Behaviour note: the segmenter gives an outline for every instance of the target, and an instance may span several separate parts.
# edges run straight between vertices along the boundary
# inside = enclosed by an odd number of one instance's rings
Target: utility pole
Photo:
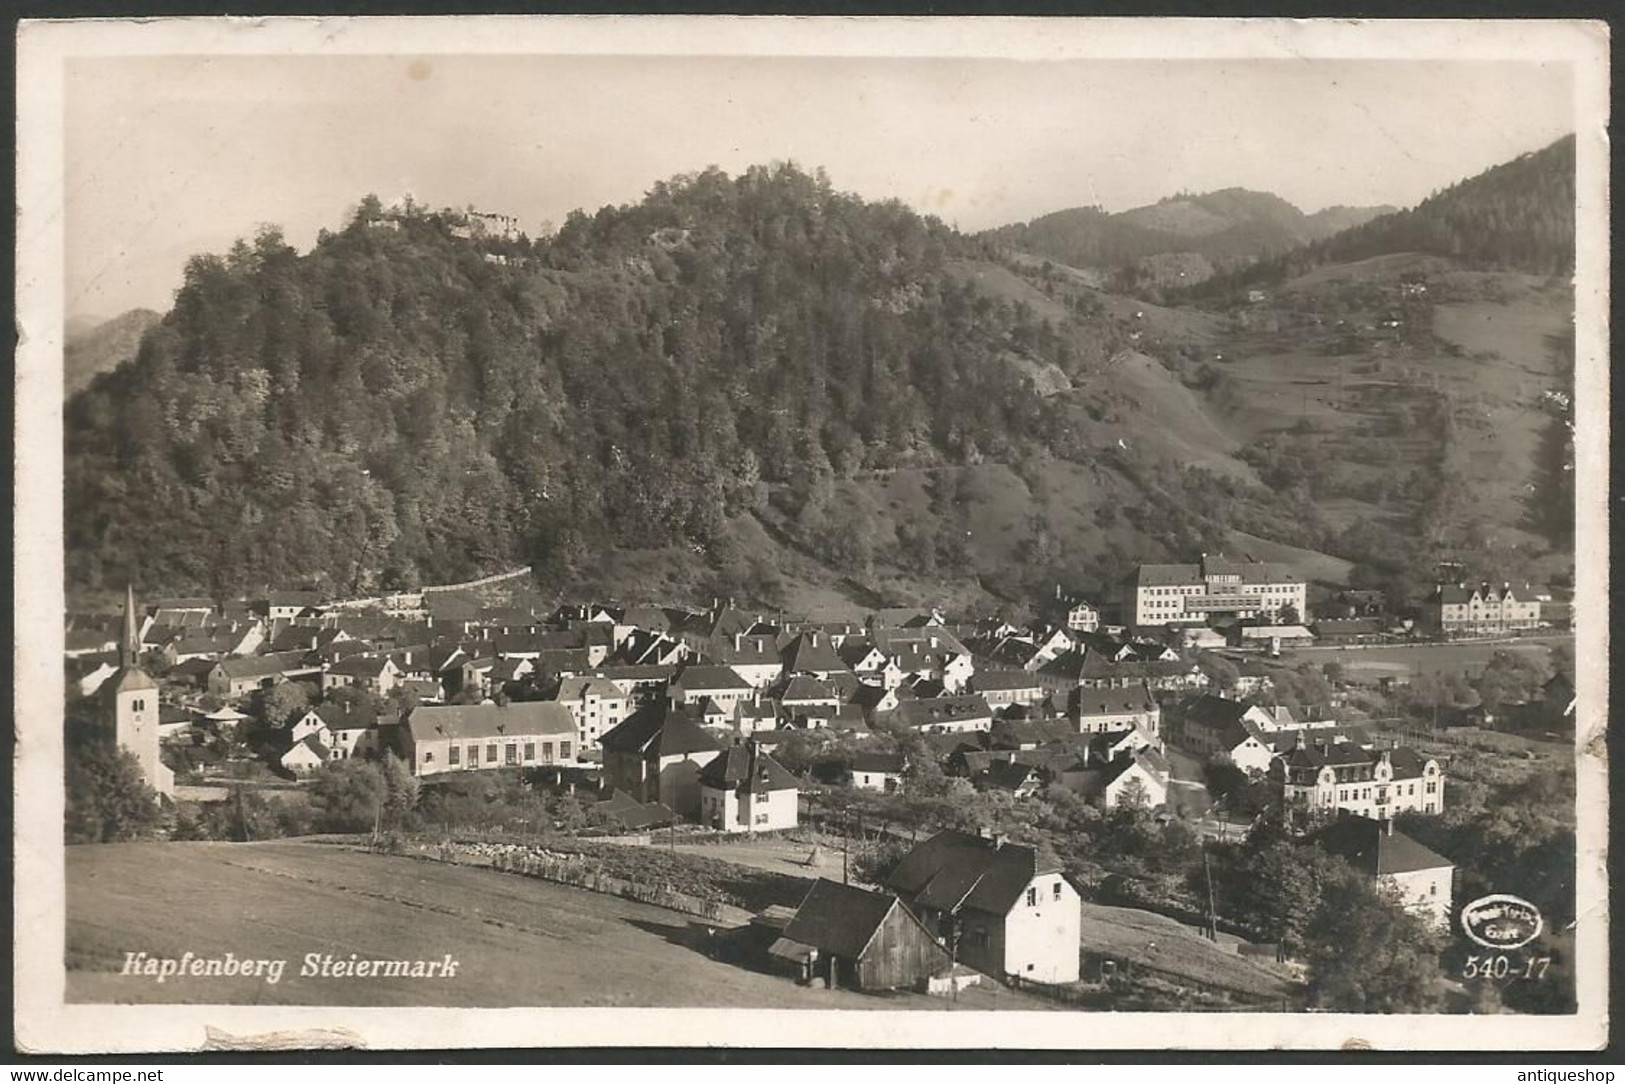
[[[842,823],[843,837],[842,860],[842,884],[849,884],[849,830],[850,812],[843,815]]]
[[[1214,894],[1208,850],[1204,844],[1203,850],[1204,872],[1206,882],[1208,902],[1208,935],[1209,939],[1216,942],[1217,938]]]

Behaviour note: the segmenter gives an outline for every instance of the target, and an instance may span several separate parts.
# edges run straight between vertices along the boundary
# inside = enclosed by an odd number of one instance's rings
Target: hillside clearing
[[[880,997],[800,987],[791,981],[715,961],[685,944],[689,917],[663,909],[528,878],[468,867],[365,854],[313,843],[280,842],[256,844],[182,843],[70,847],[67,851],[67,999],[73,1002],[495,1006],[669,1006],[804,1009],[945,1009],[943,1001],[911,994]],[[118,974],[127,951],[162,957],[234,955],[290,961],[280,982],[272,985],[259,978],[197,977],[164,982]],[[460,963],[455,977],[446,980],[300,978],[296,972],[305,953],[439,960],[449,953]],[[1001,989],[971,991],[961,1008],[1047,1008],[1051,1005]]]
[[[1243,958],[1236,953],[1237,938],[1221,933],[1219,943],[1207,940],[1191,928],[1171,918],[1141,910],[1084,902],[1080,938],[1090,952],[1259,998],[1286,998],[1291,990],[1283,969],[1255,958]]]

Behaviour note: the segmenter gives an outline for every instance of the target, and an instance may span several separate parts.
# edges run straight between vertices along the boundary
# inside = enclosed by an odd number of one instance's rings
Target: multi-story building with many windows
[[[1309,740],[1300,734],[1295,745],[1278,752],[1266,775],[1275,788],[1285,808],[1326,813],[1341,810],[1383,821],[1403,812],[1438,813],[1443,810],[1444,774],[1438,762],[1407,748],[1379,749],[1339,740]]]
[[[1504,582],[1499,588],[1485,582],[1474,588],[1458,584],[1439,584],[1423,606],[1424,621],[1431,629],[1450,635],[1493,633],[1534,628],[1541,623],[1542,603],[1529,588],[1516,589]]]
[[[1307,588],[1304,579],[1285,566],[1263,562],[1230,560],[1220,555],[1203,554],[1199,564],[1143,564],[1121,584],[1124,616],[1133,625],[1201,624],[1218,615],[1240,619],[1279,616],[1284,608],[1290,608],[1289,617],[1296,613],[1292,623],[1307,621]]]

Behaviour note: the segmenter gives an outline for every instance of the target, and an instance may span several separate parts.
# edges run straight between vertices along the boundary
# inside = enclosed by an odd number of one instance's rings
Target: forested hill
[[[1199,255],[1220,265],[1241,263],[1284,252],[1392,209],[1339,207],[1308,215],[1275,194],[1233,188],[1199,195],[1180,194],[1143,207],[1110,214],[1097,207],[1075,208],[1049,214],[1028,222],[991,230],[985,235],[994,242],[1078,268],[1114,269],[1156,255],[1183,253]]]
[[[1415,252],[1452,258],[1472,268],[1559,275],[1573,270],[1575,255],[1575,138],[1570,135],[1537,152],[1529,153],[1437,192],[1412,209],[1389,214],[1271,260],[1218,277],[1196,288],[1195,293],[1222,293],[1240,286],[1279,282],[1325,264],[1353,261],[1390,253]]]
[[[301,256],[273,229],[223,255],[191,259],[173,309],[143,340],[137,357],[69,401],[65,426],[69,580],[90,590],[135,580],[144,590],[233,591],[262,583],[319,585],[341,590],[451,580],[525,560],[562,579],[606,547],[709,546],[727,518],[762,505],[769,490],[787,515],[815,520],[832,499],[832,481],[863,469],[1011,456],[1044,445],[1061,421],[1007,358],[1073,371],[1072,346],[1024,305],[991,300],[948,272],[973,243],[896,203],[866,203],[792,167],[768,167],[731,178],[716,169],[656,185],[641,204],[574,215],[546,241],[471,237],[458,216],[414,208],[386,213],[369,197],[352,220]]]

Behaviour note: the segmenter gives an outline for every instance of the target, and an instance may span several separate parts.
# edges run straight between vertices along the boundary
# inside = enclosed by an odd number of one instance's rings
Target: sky
[[[338,227],[364,194],[514,214],[532,236],[577,208],[634,202],[657,180],[715,165],[735,174],[751,164],[782,160],[826,169],[836,187],[874,199],[894,197],[969,231],[1087,204],[1122,211],[1174,194],[1238,186],[1277,193],[1308,213],[1334,204],[1411,206],[1438,189],[1573,131],[1573,84],[1567,65],[1500,61],[1239,60],[997,60],[854,58],[491,56],[179,56],[82,59],[68,63],[65,116],[67,313],[105,319],[136,306],[167,310],[189,255],[223,251],[263,223],[276,224],[303,251],[322,227]]]

